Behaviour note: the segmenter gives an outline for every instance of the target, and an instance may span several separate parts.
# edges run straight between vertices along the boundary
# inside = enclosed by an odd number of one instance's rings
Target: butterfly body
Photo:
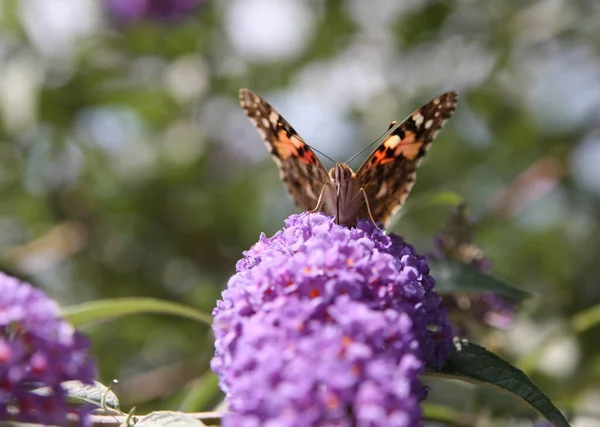
[[[386,225],[392,216],[403,204],[414,184],[417,167],[442,126],[452,115],[456,107],[458,95],[454,92],[445,93],[414,112],[397,127],[391,126],[392,131],[365,161],[356,173],[345,163],[338,163],[328,172],[310,148],[282,116],[259,96],[246,89],[240,89],[240,101],[245,113],[256,127],[280,170],[280,176],[297,205],[305,211],[320,211],[335,217],[337,222],[350,227],[356,225],[357,219],[365,219]]]
[[[361,190],[361,185],[352,169],[346,163],[338,163],[329,172],[329,177],[330,181],[323,186],[322,195],[313,210],[323,212],[336,218],[337,223],[348,226],[352,226],[356,224],[357,218],[369,218],[367,210],[366,200]]]

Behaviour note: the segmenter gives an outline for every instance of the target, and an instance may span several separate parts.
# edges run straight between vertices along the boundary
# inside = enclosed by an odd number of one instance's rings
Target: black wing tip
[[[457,90],[450,90],[443,93],[439,96],[437,97],[450,96],[458,98],[459,96],[459,94]]]
[[[260,97],[250,90],[246,88],[240,88],[238,92],[239,96],[239,100],[243,108],[246,105],[253,103],[251,102],[256,102],[257,99],[260,99]]]
[[[447,92],[446,92],[439,96],[438,98],[443,98],[441,97],[448,98],[449,98],[454,105],[456,106],[458,102],[459,98],[459,94],[458,91],[452,90]]]
[[[457,107],[459,98],[459,95],[457,91],[448,91],[432,99],[424,108],[429,106],[433,104],[437,109],[441,109],[445,110],[450,113],[450,117],[453,114]]]
[[[451,91],[447,91],[436,97],[437,98],[451,98],[456,100],[459,98],[459,94],[458,91],[454,90],[449,90]]]

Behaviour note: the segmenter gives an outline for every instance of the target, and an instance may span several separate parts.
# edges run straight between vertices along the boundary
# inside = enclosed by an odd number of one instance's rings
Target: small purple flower
[[[89,341],[66,322],[59,317],[57,305],[40,290],[0,272],[0,419],[7,419],[9,406],[18,409],[17,419],[22,421],[56,425],[65,425],[67,418],[67,414],[73,412],[79,415],[80,425],[86,423],[90,407],[75,407],[67,403],[65,393],[60,384],[69,380],[78,380],[91,384],[96,372],[95,364],[88,354]],[[32,390],[45,386],[48,391],[42,394]]]
[[[453,332],[439,298],[433,290],[434,282],[425,259],[399,237],[388,234],[363,220],[354,229],[337,225],[332,218],[320,213],[304,214],[288,217],[284,229],[271,238],[262,235],[257,243],[245,253],[213,313],[216,351],[211,367],[219,376],[222,389],[226,392],[231,413],[224,418],[225,426],[254,426],[269,425],[294,426],[415,426],[420,424],[421,414],[420,403],[426,392],[417,378],[426,365],[442,365],[452,349]]]
[[[106,6],[110,14],[115,17],[118,21],[125,22],[130,22],[145,19],[159,21],[178,21],[187,17],[204,1],[202,0],[105,0]]]

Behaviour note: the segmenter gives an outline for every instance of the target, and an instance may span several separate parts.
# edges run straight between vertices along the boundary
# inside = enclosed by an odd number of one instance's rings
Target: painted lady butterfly
[[[259,96],[247,89],[240,89],[240,100],[243,110],[258,130],[280,170],[280,176],[296,204],[304,211],[320,211],[336,217],[338,223],[347,226],[355,226],[357,219],[369,219],[375,223],[381,222],[385,226],[395,212],[401,208],[414,184],[418,165],[441,128],[455,111],[459,94],[455,92],[447,92],[435,98],[413,113],[398,126],[393,122],[389,129],[390,133],[355,173],[346,163],[338,163],[328,172],[324,166],[311,149],[281,115]]]

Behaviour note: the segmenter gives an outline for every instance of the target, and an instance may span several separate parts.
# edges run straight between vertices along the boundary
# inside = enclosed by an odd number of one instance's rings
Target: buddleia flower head
[[[0,272],[0,420],[9,417],[9,408],[15,409],[10,416],[21,421],[41,423],[49,425],[64,425],[67,421],[67,414],[72,412],[78,414],[80,424],[86,423],[90,407],[76,407],[68,403],[61,382],[75,380],[90,384],[95,377],[96,367],[88,353],[89,343],[87,339],[59,316],[58,307],[44,292],[5,274]],[[42,387],[46,388],[44,394],[35,391]]]
[[[417,378],[427,365],[442,365],[452,349],[452,329],[434,286],[426,260],[398,236],[388,234],[367,221],[360,221],[355,229],[336,225],[334,219],[321,213],[305,214],[288,217],[285,228],[268,239],[264,234],[237,264],[237,272],[230,280],[213,313],[217,350],[211,366],[219,376],[222,389],[226,392],[230,413],[224,418],[224,425],[237,426],[283,425],[288,426],[418,426],[421,418],[420,402],[427,394]]]

